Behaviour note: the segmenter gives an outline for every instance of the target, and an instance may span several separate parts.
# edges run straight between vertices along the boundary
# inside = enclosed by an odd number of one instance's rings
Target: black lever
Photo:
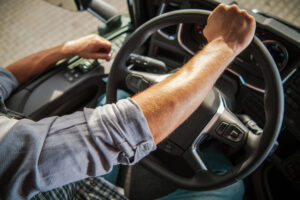
[[[169,70],[168,69],[165,63],[161,61],[147,56],[143,56],[135,54],[131,53],[128,60],[128,64],[132,64],[139,69],[140,69],[147,72],[161,73],[165,73]]]
[[[248,115],[240,115],[238,116],[240,119],[248,129],[254,133],[254,134],[259,135],[263,133],[263,129],[260,128],[255,121],[251,119]]]

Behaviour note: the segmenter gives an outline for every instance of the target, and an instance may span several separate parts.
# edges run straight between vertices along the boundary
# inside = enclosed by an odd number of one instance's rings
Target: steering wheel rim
[[[255,153],[254,153],[238,165],[234,166],[234,169],[224,175],[215,177],[209,176],[205,173],[197,173],[194,177],[190,178],[181,177],[169,171],[147,158],[141,161],[146,167],[172,181],[185,189],[198,190],[205,190],[217,188],[228,185],[236,181],[243,179],[256,169],[266,158],[272,149],[273,145],[276,141],[279,134],[283,118],[283,110],[284,101],[283,90],[280,76],[275,63],[272,57],[261,41],[255,35],[253,40],[249,47],[257,62],[261,68],[265,82],[264,108],[265,112],[265,124],[263,133],[260,138],[257,144],[252,144],[257,148]],[[115,58],[109,76],[107,87],[107,103],[112,103],[116,102],[116,92],[119,85],[123,83],[126,77],[127,71],[125,63],[128,57],[134,50],[140,46],[156,31],[171,25],[182,23],[199,23],[206,24],[207,18],[211,12],[204,10],[188,9],[190,10],[181,10],[169,12],[154,18],[145,23],[136,30],[125,43]],[[251,136],[246,139],[251,142]],[[202,183],[207,179],[207,184]]]

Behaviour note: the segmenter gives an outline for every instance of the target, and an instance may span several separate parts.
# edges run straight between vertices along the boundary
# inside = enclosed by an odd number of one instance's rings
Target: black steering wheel
[[[264,105],[265,117],[265,125],[261,134],[254,134],[240,121],[238,117],[227,108],[223,98],[217,89],[213,88],[199,108],[168,138],[182,150],[178,154],[188,161],[194,171],[194,175],[189,178],[178,175],[152,159],[148,156],[140,162],[153,171],[177,184],[183,188],[193,190],[207,190],[222,187],[244,178],[252,172],[266,159],[278,137],[283,118],[283,108],[284,100],[281,79],[274,60],[260,40],[255,36],[249,47],[251,52],[254,56],[262,71],[265,83]],[[140,73],[130,70],[126,66],[126,61],[128,57],[133,51],[144,43],[152,34],[158,30],[175,24],[184,23],[190,23],[205,24],[210,11],[190,9],[170,12],[159,16],[152,19],[141,26],[133,33],[120,50],[113,63],[109,76],[107,88],[107,103],[112,103],[116,102],[116,98],[117,88],[121,87],[124,82],[128,85],[139,82],[145,87],[145,83],[153,83],[162,79],[165,75],[156,75],[148,73]],[[206,164],[198,148],[206,135],[210,135],[222,142],[235,147],[243,148],[245,154],[240,162],[234,165],[230,171],[222,175],[218,175],[212,172]],[[188,138],[183,138],[182,135],[188,135]]]

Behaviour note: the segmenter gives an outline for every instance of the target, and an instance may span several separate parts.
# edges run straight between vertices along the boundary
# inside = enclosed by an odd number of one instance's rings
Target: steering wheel
[[[214,88],[211,90],[202,104],[168,139],[174,143],[182,150],[179,155],[186,159],[194,171],[193,176],[189,178],[176,174],[154,160],[149,156],[145,158],[141,161],[143,165],[155,172],[161,176],[166,178],[183,188],[193,190],[208,190],[226,186],[244,178],[252,172],[266,159],[278,137],[283,118],[283,108],[284,100],[281,79],[274,60],[260,40],[255,36],[249,47],[261,69],[265,82],[264,106],[265,116],[265,125],[261,134],[255,134],[244,125],[235,114],[228,109],[220,92]],[[137,84],[143,89],[154,83],[163,79],[167,75],[158,75],[130,70],[126,67],[126,61],[128,57],[133,51],[144,43],[154,32],[165,27],[181,23],[189,23],[206,24],[210,11],[191,9],[169,12],[152,19],[141,26],[135,31],[125,43],[116,56],[110,72],[107,88],[107,103],[112,103],[116,102],[116,97],[117,89],[126,83],[128,87]],[[244,149],[245,154],[239,163],[235,164],[231,170],[224,174],[218,175],[212,172],[199,152],[199,147],[204,139],[207,135],[211,135],[218,140],[231,146]]]

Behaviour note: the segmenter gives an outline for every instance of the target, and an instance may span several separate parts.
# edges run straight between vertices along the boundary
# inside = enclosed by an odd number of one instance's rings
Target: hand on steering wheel
[[[248,130],[238,119],[235,115],[226,108],[223,98],[217,90],[213,89],[208,95],[204,101],[191,117],[184,122],[171,136],[173,142],[177,144],[184,151],[180,154],[191,163],[194,167],[195,172],[193,177],[189,178],[178,175],[169,170],[159,163],[149,158],[142,160],[143,164],[153,171],[163,176],[184,188],[188,189],[201,190],[211,189],[227,185],[245,177],[258,167],[267,156],[276,140],[281,126],[283,115],[283,92],[279,73],[273,59],[260,40],[255,36],[249,47],[251,51],[262,70],[265,81],[265,107],[266,120],[264,128],[264,132],[260,135],[255,135]],[[116,89],[125,83],[130,84],[128,77],[134,76],[146,80],[151,79],[155,76],[157,81],[165,77],[146,73],[140,73],[126,68],[126,61],[130,53],[140,46],[156,31],[171,25],[182,23],[190,23],[205,24],[208,16],[211,12],[202,10],[190,10],[181,10],[167,13],[152,19],[137,29],[131,36],[120,50],[114,61],[109,77],[107,89],[107,97],[108,103],[116,102]],[[223,142],[232,146],[237,146],[246,150],[243,160],[236,164],[231,171],[223,175],[212,174],[206,166],[198,152],[198,147],[201,143],[202,137],[209,134]],[[230,135],[225,132],[220,134],[215,131],[224,122],[229,125],[227,129],[242,133],[235,139]],[[190,135],[185,141],[178,135],[182,135],[183,130],[185,135]],[[241,40],[240,42],[246,45],[251,40]],[[207,34],[211,30],[205,30]],[[239,47],[235,52],[239,52]]]
[[[235,5],[229,7],[221,3],[217,8],[215,8],[208,18],[207,23],[203,32],[208,42],[210,42],[218,38],[222,38],[234,52],[235,55],[237,55],[247,47],[250,43],[252,41],[256,26],[255,19],[244,10],[239,10],[239,8]]]

